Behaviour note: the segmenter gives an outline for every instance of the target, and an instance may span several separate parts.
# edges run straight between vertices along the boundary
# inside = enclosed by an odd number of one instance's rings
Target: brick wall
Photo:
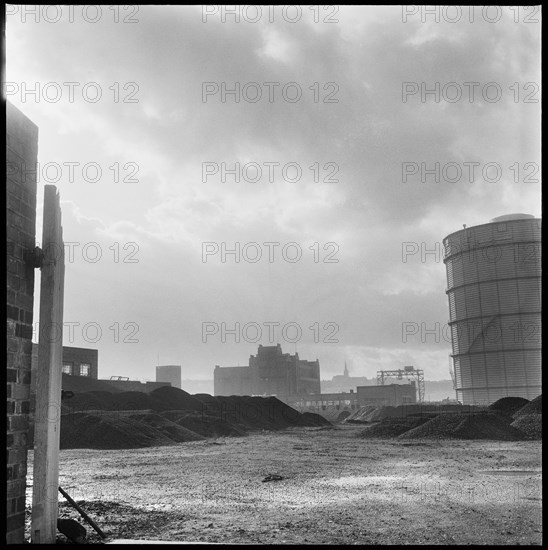
[[[28,419],[31,370],[34,276],[34,267],[28,255],[34,250],[36,241],[36,203],[37,185],[35,172],[38,147],[38,127],[8,101],[7,106],[7,170],[6,191],[7,213],[7,342],[8,346],[7,361],[7,494],[6,543],[11,544],[24,542],[24,522],[27,458]]]

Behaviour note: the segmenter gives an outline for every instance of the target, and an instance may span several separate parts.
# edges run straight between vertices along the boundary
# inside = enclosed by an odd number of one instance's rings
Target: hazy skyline
[[[246,365],[259,344],[276,345],[307,360],[319,359],[322,380],[342,373],[346,360],[351,376],[374,376],[377,369],[415,365],[431,380],[449,378],[446,279],[441,240],[448,234],[504,214],[522,212],[540,217],[540,24],[507,6],[485,13],[478,5],[471,21],[469,8],[458,23],[448,22],[453,13],[441,12],[438,22],[422,13],[402,12],[402,7],[341,6],[337,11],[301,6],[301,19],[295,7],[263,7],[263,11],[240,11],[240,19],[203,6],[100,6],[101,13],[61,5],[33,16],[19,7],[6,14],[6,96],[39,127],[37,243],[41,243],[43,184],[54,183],[60,191],[66,256],[63,344],[99,349],[99,377],[117,375],[154,380],[156,364],[182,364],[182,378],[212,379],[214,366]],[[231,334],[221,342],[221,323],[233,330],[237,322],[249,328],[237,344]],[[240,244],[240,261],[230,254],[221,262],[222,242],[229,250]],[[235,163],[239,163],[240,182],[234,180]],[[264,338],[253,342],[259,326]],[[283,335],[280,328],[294,322]],[[297,342],[295,328],[303,330]]]

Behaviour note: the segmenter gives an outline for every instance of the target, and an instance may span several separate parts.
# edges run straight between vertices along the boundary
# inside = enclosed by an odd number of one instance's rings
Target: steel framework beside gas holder
[[[418,398],[418,402],[421,403],[424,401],[425,390],[424,375],[424,371],[421,369],[416,369],[412,366],[406,366],[402,369],[388,370],[383,370],[377,371],[377,385],[385,385],[385,379],[389,377],[395,377],[401,381],[403,377],[416,379],[417,383]]]

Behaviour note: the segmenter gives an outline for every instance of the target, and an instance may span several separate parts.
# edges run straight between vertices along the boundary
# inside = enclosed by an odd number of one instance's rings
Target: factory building
[[[98,378],[98,350],[94,349],[70,347],[63,346],[63,361],[62,372],[65,374],[69,374],[75,376],[87,376],[96,379]]]
[[[95,379],[98,378],[98,349],[63,346],[62,359],[63,362],[62,369],[63,374],[68,374],[74,376],[83,376]],[[32,343],[32,370],[36,370],[38,363],[38,344]]]
[[[416,403],[416,396],[417,394],[415,382],[413,381],[409,384],[397,384],[370,386],[357,386],[357,402],[360,407],[368,405],[383,406],[397,406],[407,404]]]
[[[164,365],[162,366],[156,366],[156,382],[169,382],[173,388],[174,387],[181,389],[181,365]]]
[[[283,353],[280,344],[276,346],[264,346],[260,345],[256,356],[250,355],[248,366],[225,367],[216,366],[214,372],[214,395],[275,395],[281,397],[299,395],[320,394],[320,377],[319,360],[313,361],[301,360],[297,354]]]
[[[321,406],[324,410],[328,406],[334,406],[340,409],[345,407],[355,409],[357,405],[357,395],[353,389],[348,392],[313,394],[302,396],[296,396],[285,401],[291,405],[299,405],[303,407],[316,407],[319,409]]]
[[[532,399],[541,394],[541,220],[525,214],[511,214],[492,219],[489,223],[462,229],[447,236],[444,241],[447,277],[453,366],[457,399],[464,404],[487,405],[505,396],[515,396]]]
[[[78,389],[74,391],[91,391],[96,388],[92,381],[97,380],[103,383],[101,387],[109,386],[118,391],[136,391],[148,393],[160,387],[172,385],[169,380],[162,380],[142,382],[135,380],[131,380],[127,377],[113,376],[109,379],[98,379],[98,353],[97,349],[63,346],[62,359],[62,374],[78,377],[78,381],[63,376],[63,389]],[[34,373],[38,363],[38,344],[32,343],[32,370]],[[35,393],[35,379],[34,375],[31,379],[31,410],[33,407]],[[91,380],[87,390],[85,381],[80,378]],[[179,369],[179,375],[178,379],[180,387],[180,367],[170,366]]]

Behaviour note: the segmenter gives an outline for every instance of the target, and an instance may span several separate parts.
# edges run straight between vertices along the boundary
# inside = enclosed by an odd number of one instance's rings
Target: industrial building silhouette
[[[174,387],[181,389],[181,365],[160,365],[156,367],[156,382],[169,382],[173,388]]]
[[[296,352],[294,355],[282,352],[281,344],[274,346],[265,346],[259,345],[257,355],[250,355],[248,366],[225,367],[215,366],[214,375],[214,395],[274,395],[282,397],[315,394],[320,394],[320,369],[318,360],[313,361],[301,360]]]

